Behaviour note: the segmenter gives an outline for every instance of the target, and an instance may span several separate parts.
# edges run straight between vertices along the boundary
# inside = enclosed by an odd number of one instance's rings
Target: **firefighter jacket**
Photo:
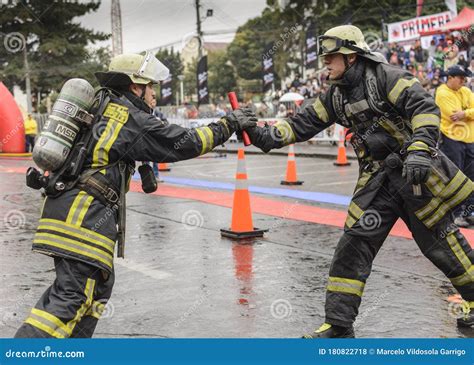
[[[359,57],[355,64],[349,68],[342,79],[333,83],[327,93],[319,96],[314,103],[293,117],[264,128],[254,128],[248,131],[253,144],[261,148],[264,152],[297,142],[306,141],[336,122],[348,128],[354,133],[352,142],[358,158],[360,167],[359,176],[345,226],[351,228],[370,205],[387,176],[384,166],[389,155],[392,164],[398,163],[395,157],[399,157],[399,166],[394,170],[397,174],[402,175],[402,162],[407,152],[420,150],[431,153],[433,164],[428,182],[422,186],[422,196],[414,198],[411,186],[404,190],[407,207],[415,211],[417,217],[429,228],[434,227],[451,210],[467,199],[472,192],[474,184],[436,147],[439,137],[440,113],[433,99],[423,88],[418,80],[409,73],[397,67]]]
[[[101,120],[93,129],[95,141],[91,152],[87,159],[87,168],[97,169],[114,186],[116,191],[120,191],[120,178],[119,165],[114,163],[120,160],[125,162],[130,166],[134,166],[135,161],[171,162],[193,158],[211,151],[216,146],[225,142],[235,130],[225,118],[206,126],[193,129],[184,128],[175,124],[164,123],[152,115],[151,111],[141,99],[130,93],[120,95],[116,94],[112,95]],[[117,233],[117,212],[86,192],[76,187],[55,198],[46,197],[33,244],[33,250],[53,256],[70,258],[85,262],[110,272],[113,266],[113,257]]]

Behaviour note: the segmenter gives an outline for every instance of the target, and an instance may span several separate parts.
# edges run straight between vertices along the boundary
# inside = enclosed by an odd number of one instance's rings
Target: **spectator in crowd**
[[[472,73],[467,69],[459,65],[451,66],[447,71],[448,81],[439,87],[436,93],[436,103],[440,109],[441,113],[441,149],[470,179],[474,179],[474,95],[471,90],[464,86],[467,77],[471,77]],[[472,195],[465,208],[455,212],[455,224],[461,227],[466,227],[474,224],[474,196]]]
[[[464,55],[465,54],[461,54],[459,55],[458,64],[460,65],[464,67],[464,68],[468,68],[469,67],[469,63],[466,59]]]
[[[450,45],[446,50],[444,62],[444,69],[445,71],[449,69],[450,67],[455,65],[458,64],[458,48],[456,45]],[[452,44],[452,42],[448,43]]]
[[[32,152],[34,147],[35,141],[38,131],[37,123],[36,121],[31,114],[29,114],[24,122],[25,134],[25,152]]]
[[[421,63],[423,63],[427,61],[429,55],[427,50],[423,49],[421,45],[421,41],[419,40],[418,39],[415,43],[414,50],[414,55],[416,62]]]
[[[434,55],[434,68],[439,68],[443,69],[444,67],[444,62],[445,54],[444,54],[442,45],[438,45],[436,49],[436,51]]]

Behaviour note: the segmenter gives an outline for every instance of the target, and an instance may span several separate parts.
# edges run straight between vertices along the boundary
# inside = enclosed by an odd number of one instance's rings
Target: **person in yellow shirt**
[[[441,85],[436,92],[436,103],[440,109],[441,113],[441,151],[445,153],[471,180],[474,179],[474,93],[468,88],[464,86],[466,82],[466,78],[473,76],[470,70],[460,65],[456,65],[448,68],[447,73],[448,78],[446,84]],[[467,202],[466,206],[455,213],[456,217],[454,222],[459,226],[466,227],[470,225],[474,225],[474,195],[473,193]]]
[[[37,123],[35,119],[33,118],[31,114],[28,114],[28,115],[24,123],[25,131],[25,141],[26,143],[25,152],[32,152],[34,147],[36,135],[37,135]]]

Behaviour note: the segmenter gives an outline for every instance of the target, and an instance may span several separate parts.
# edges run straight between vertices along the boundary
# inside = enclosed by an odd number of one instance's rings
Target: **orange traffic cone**
[[[171,168],[168,167],[167,163],[158,163],[158,171],[171,171]]]
[[[350,162],[348,162],[344,142],[344,131],[340,131],[340,138],[338,144],[338,153],[337,158],[335,163],[334,161],[334,165],[339,166],[345,166],[350,165]]]
[[[294,144],[290,144],[292,145],[289,145],[288,155],[287,166],[286,176],[286,180],[282,180],[281,183],[283,185],[302,185],[303,181],[297,181],[296,165],[294,148]]]
[[[236,182],[233,199],[232,217],[231,228],[229,229],[221,229],[221,235],[225,237],[235,238],[239,239],[253,237],[261,237],[267,230],[262,230],[254,227],[253,225],[249,191],[248,192],[247,176],[245,164],[244,149],[238,149],[238,160],[236,176]]]

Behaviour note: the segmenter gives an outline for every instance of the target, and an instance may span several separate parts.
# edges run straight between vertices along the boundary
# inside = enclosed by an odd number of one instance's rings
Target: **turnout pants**
[[[55,257],[54,261],[56,273],[56,278],[54,282],[44,293],[32,310],[29,316],[15,334],[15,338],[90,338],[93,334],[98,321],[105,308],[107,302],[111,295],[114,282],[114,272],[110,274],[91,265],[75,260]]]
[[[369,277],[374,259],[393,226],[399,217],[404,221],[412,233],[415,241],[424,255],[449,278],[464,300],[470,302],[474,302],[474,253],[467,241],[452,222],[451,214],[446,214],[445,218],[429,229],[416,217],[410,203],[410,199],[418,199],[415,197],[407,198],[408,190],[399,172],[396,179],[386,178],[370,204],[361,217],[349,228],[346,224],[345,231],[336,248],[330,270],[325,303],[326,322],[335,325],[348,327],[352,325],[357,316],[366,281]]]

